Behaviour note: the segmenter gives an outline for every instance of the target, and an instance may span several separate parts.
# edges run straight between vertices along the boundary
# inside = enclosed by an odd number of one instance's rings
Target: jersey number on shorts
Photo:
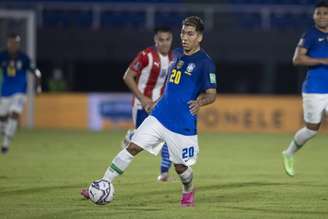
[[[171,74],[170,77],[170,82],[177,84],[181,83],[180,82],[181,76],[181,71],[177,71],[176,69],[173,69]]]
[[[182,151],[182,158],[185,159],[190,158],[194,156],[194,147],[192,146],[193,147],[183,148]]]

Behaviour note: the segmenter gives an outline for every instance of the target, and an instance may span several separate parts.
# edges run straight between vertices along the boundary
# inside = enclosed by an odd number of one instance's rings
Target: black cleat
[[[2,145],[1,152],[3,154],[4,154],[8,153],[9,149],[8,147],[3,147]]]

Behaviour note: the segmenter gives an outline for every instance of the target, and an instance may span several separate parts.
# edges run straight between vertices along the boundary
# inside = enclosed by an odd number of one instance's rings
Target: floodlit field
[[[114,182],[116,193],[113,203],[105,206],[97,206],[81,198],[79,194],[80,188],[86,186],[94,179],[100,178],[116,153],[120,150],[120,142],[125,132],[106,132],[96,133],[80,131],[20,130],[13,143],[9,154],[0,156],[0,218],[157,218],[198,218],[262,218],[328,218],[328,135],[319,135],[303,148],[296,158],[296,177],[289,178],[282,170],[281,150],[289,141],[292,135],[282,134],[267,135],[259,134],[200,134],[201,153],[198,162],[194,168],[194,181],[196,188],[196,207],[185,209],[179,208],[180,186],[177,176],[171,170],[171,181],[167,183],[159,183],[155,180],[159,170],[159,157],[155,157],[145,152],[135,159],[124,175]]]

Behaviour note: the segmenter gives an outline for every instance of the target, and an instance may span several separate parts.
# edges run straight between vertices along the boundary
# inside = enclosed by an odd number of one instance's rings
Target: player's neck
[[[197,53],[200,49],[200,46],[197,47],[189,51],[184,50],[184,54],[189,56],[195,54],[193,53]]]
[[[328,33],[328,26],[323,28],[318,26],[319,25],[315,25],[316,28],[320,31],[326,33]]]
[[[158,51],[158,54],[165,57],[168,56],[168,53],[162,53]]]

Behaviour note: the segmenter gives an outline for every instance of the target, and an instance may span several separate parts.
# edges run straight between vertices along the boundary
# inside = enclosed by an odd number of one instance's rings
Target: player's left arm
[[[36,84],[36,89],[37,93],[41,93],[42,92],[41,79],[42,75],[41,71],[37,68],[35,68],[33,72],[35,78]]]
[[[214,102],[215,102],[217,94],[216,91],[216,89],[212,88],[208,89],[207,89],[205,93],[200,94],[196,100],[192,100],[188,102],[189,106],[189,109],[192,114],[192,115],[196,115],[199,111],[202,106],[208,105]]]
[[[42,74],[40,70],[33,64],[29,58],[30,57],[26,57],[26,60],[27,70],[34,76],[35,80],[36,91],[39,95],[42,91],[41,82]]]

